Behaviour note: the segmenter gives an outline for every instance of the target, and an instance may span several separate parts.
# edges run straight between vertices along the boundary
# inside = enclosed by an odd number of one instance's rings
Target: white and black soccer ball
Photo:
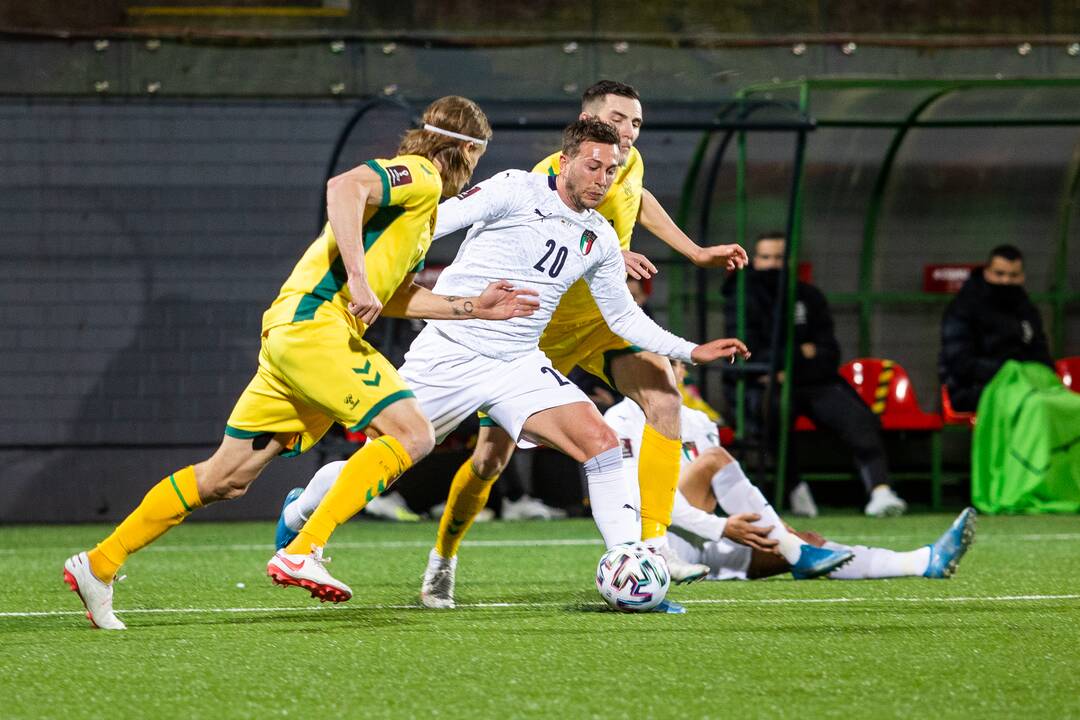
[[[603,598],[612,608],[625,612],[639,612],[651,610],[663,601],[670,585],[670,575],[665,559],[641,541],[619,544],[605,552],[600,559],[595,578],[597,588]]]

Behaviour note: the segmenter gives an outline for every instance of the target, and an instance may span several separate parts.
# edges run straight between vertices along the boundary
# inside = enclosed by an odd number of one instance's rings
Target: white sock
[[[639,511],[633,504],[634,494],[622,465],[622,453],[618,446],[599,454],[583,463],[588,483],[590,503],[594,520],[608,549],[620,543],[639,541],[641,537],[641,521]]]
[[[301,495],[295,501],[285,508],[284,515],[285,524],[292,530],[300,531],[310,516],[333,485],[347,461],[342,460],[329,463],[320,468],[311,479]]]
[[[930,547],[924,547],[908,552],[898,552],[882,548],[862,546],[846,546],[829,542],[824,546],[830,549],[850,549],[854,554],[853,560],[828,574],[830,578],[841,580],[876,579],[912,576],[922,576],[928,567],[930,558]]]
[[[757,488],[746,477],[737,461],[733,461],[716,473],[711,480],[711,485],[718,502],[726,514],[731,515],[742,513],[757,513],[761,518],[757,525],[773,526],[767,537],[779,541],[779,552],[789,564],[794,564],[798,561],[804,541],[788,531],[779,516]]]
[[[720,541],[726,526],[726,519],[711,514],[691,505],[681,492],[676,490],[672,514],[672,526],[688,531],[708,541]]]

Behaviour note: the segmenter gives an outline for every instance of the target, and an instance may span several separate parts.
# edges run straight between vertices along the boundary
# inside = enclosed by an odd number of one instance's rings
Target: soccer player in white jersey
[[[491,276],[537,291],[540,306],[529,320],[430,322],[414,341],[400,370],[440,440],[471,414],[481,410],[517,441],[540,443],[562,451],[584,465],[595,521],[608,547],[641,538],[641,520],[624,477],[617,438],[584,393],[555,370],[538,345],[541,333],[566,290],[583,277],[608,326],[629,342],[662,356],[698,363],[750,354],[738,339],[718,339],[699,346],[661,329],[636,306],[625,284],[625,265],[614,230],[594,208],[603,198],[619,166],[619,137],[612,126],[592,118],[575,120],[564,132],[560,174],[550,176],[507,170],[440,205],[436,237],[470,227],[454,261],[440,276],[434,291],[453,297],[474,295],[469,288],[487,286]],[[351,589],[331,576],[321,564],[305,562],[309,556],[279,551],[268,563],[268,573],[277,583],[305,587],[315,596],[339,601],[351,597]],[[343,490],[335,481],[291,544],[306,547],[310,536],[313,555],[321,555],[321,540],[348,518],[323,519],[328,502]],[[430,562],[439,566],[451,564],[434,552]]]
[[[584,282],[578,282],[566,292],[538,344],[559,374],[568,374],[577,366],[639,403],[648,417],[639,466],[639,488],[641,495],[642,540],[666,557],[673,581],[688,579],[688,569],[674,556],[666,553],[666,533],[679,471],[679,416],[680,396],[666,358],[644,351],[609,328]],[[598,118],[617,128],[620,144],[620,168],[605,197],[596,209],[615,229],[629,274],[638,279],[651,276],[657,270],[644,256],[630,251],[634,228],[643,227],[679,254],[700,267],[739,269],[747,263],[746,252],[737,244],[700,247],[681,230],[645,186],[644,158],[635,146],[644,120],[640,96],[631,85],[602,79],[583,91],[580,117]],[[512,457],[516,441],[487,417],[481,417],[475,449],[454,474],[435,540],[435,549],[446,560],[456,557],[463,538],[485,504],[492,487]],[[421,590],[422,601],[439,607],[452,600],[433,588],[432,577],[425,577]],[[532,171],[554,176],[561,172],[559,150],[538,162]],[[668,607],[678,605],[669,599]]]
[[[716,426],[704,413],[683,406],[681,413],[682,441],[682,470],[672,515],[670,546],[685,562],[699,564],[709,580],[756,579],[789,572],[797,579],[814,578],[785,552],[786,535],[815,546],[849,554],[851,561],[824,574],[833,579],[872,579],[911,576],[950,578],[974,537],[975,510],[966,508],[936,542],[906,553],[862,545],[849,546],[827,541],[817,533],[795,531],[786,525],[743,472],[738,462],[720,444]],[[604,419],[620,438],[625,471],[631,488],[637,476],[637,458],[645,422],[644,412],[628,398],[606,411]],[[718,506],[729,516],[725,518],[714,514]],[[676,376],[686,371],[676,362]]]

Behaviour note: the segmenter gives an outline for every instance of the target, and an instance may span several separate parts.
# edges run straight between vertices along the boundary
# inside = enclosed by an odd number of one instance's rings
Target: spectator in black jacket
[[[974,271],[946,309],[942,323],[942,346],[939,358],[939,373],[942,384],[946,385],[954,410],[974,412],[983,389],[1007,360],[1039,362],[1053,367],[1040,315],[1023,287],[1025,276],[1021,251],[1013,245],[999,245],[991,251],[988,264],[980,271]]]
[[[798,282],[796,292],[792,392],[793,414],[808,416],[818,427],[831,433],[851,450],[856,467],[869,497],[865,512],[872,516],[899,515],[906,510],[906,503],[891,489],[879,420],[851,386],[839,375],[840,349],[835,334],[833,321],[824,293],[808,283]],[[769,362],[775,309],[783,296],[778,290],[786,240],[782,233],[769,233],[758,237],[751,269],[746,278],[746,331],[742,338],[752,350],[755,361]],[[765,413],[764,397],[772,396],[768,416],[775,418],[779,392],[765,393],[773,378],[764,375],[749,378],[746,395],[749,421],[759,420]],[[732,275],[725,287],[727,334],[736,332],[735,281]],[[774,379],[781,384],[785,381],[782,369]],[[782,339],[780,350],[782,360],[784,351]]]

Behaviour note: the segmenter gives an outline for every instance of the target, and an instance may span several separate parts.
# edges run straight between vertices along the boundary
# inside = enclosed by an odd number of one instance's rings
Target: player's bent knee
[[[238,467],[223,473],[208,473],[200,478],[199,486],[201,495],[204,502],[211,502],[235,499],[244,495],[258,474]]]
[[[414,464],[418,462],[432,452],[436,444],[433,427],[429,421],[425,419],[409,427],[404,428],[394,435],[411,459]]]
[[[207,503],[238,498],[244,495],[271,458],[259,455],[233,451],[223,446],[210,458],[196,465],[195,472],[201,499]]]
[[[471,459],[475,471],[481,478],[490,478],[500,474],[504,471],[512,453],[503,453],[500,448],[478,446],[474,452]]]
[[[618,436],[606,423],[600,422],[580,431],[579,435],[582,453],[585,458],[591,458],[619,446]]]

